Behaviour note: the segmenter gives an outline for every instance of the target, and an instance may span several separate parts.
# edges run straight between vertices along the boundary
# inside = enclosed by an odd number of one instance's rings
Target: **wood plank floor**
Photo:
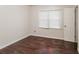
[[[35,36],[30,36],[20,41],[15,43],[0,50],[0,54],[77,54],[77,43],[69,42],[57,39],[47,38]]]

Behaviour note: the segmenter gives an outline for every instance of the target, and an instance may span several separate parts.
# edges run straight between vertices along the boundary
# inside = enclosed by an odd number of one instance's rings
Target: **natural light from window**
[[[61,10],[41,10],[39,14],[39,27],[44,28],[58,28],[56,29],[62,28],[62,24],[63,16],[63,11]]]

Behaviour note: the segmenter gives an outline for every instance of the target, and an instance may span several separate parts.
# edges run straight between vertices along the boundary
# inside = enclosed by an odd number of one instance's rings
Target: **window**
[[[63,15],[62,10],[42,10],[41,12],[40,10],[39,19],[39,27],[46,28],[61,28],[62,27],[62,23]]]

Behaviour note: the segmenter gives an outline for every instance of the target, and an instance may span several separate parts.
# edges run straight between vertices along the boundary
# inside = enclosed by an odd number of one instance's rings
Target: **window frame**
[[[56,10],[40,10],[40,12],[39,13],[43,11],[47,11],[48,12],[48,27],[46,29],[63,29],[64,10],[63,9],[56,9]],[[61,11],[62,15],[61,17],[62,19],[61,19],[61,25],[60,25],[60,28],[52,28],[50,27],[50,19],[49,19],[49,13],[50,13],[50,11]],[[39,18],[39,23],[40,23],[40,18]],[[43,27],[40,27],[40,25],[39,25],[40,28],[43,28]],[[39,16],[40,17],[40,16]]]

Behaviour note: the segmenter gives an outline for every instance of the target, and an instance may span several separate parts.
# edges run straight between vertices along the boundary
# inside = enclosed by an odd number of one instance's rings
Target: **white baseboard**
[[[4,48],[16,42],[18,42],[18,41],[23,39],[29,36],[30,35],[28,35],[21,37],[21,38],[14,41],[10,42],[9,43],[5,45],[0,47],[0,49]]]
[[[63,40],[65,38],[61,38],[53,37],[45,36],[43,35],[31,34],[33,36],[38,36],[43,37],[52,38],[59,39]]]
[[[67,41],[69,40],[64,40],[64,38],[54,37],[45,36],[43,35],[32,34],[30,35],[37,36],[43,37],[52,38],[59,39],[62,40]],[[68,41],[71,42],[76,42],[74,41]]]

